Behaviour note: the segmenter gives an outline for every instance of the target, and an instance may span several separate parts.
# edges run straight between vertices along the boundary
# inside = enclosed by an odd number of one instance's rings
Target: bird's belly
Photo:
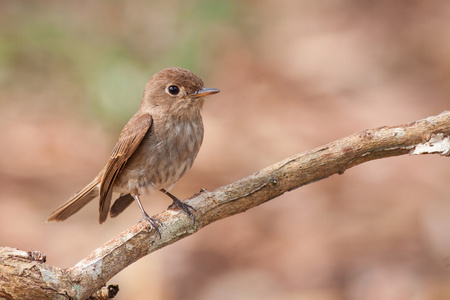
[[[116,181],[114,187],[114,191],[121,193],[149,194],[156,190],[163,188],[168,190],[190,169],[193,161],[183,161],[185,162],[168,164],[161,163],[156,165],[144,164],[137,168],[125,168]]]
[[[114,191],[122,193],[127,193],[148,194],[155,190],[163,188],[169,190],[191,167],[198,153],[203,137],[203,127],[197,131],[190,125],[185,125],[176,127],[162,135],[166,138],[161,138],[157,135],[151,135],[143,140],[136,151],[130,158],[124,168],[119,174],[114,185]]]

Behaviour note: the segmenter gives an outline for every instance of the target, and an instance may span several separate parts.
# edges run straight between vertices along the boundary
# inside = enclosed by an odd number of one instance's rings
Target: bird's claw
[[[158,234],[161,239],[161,234],[159,230],[159,226],[163,224],[162,223],[159,219],[152,217],[150,217],[147,213],[143,213],[143,215],[142,219],[146,221],[150,226],[151,228],[155,229],[155,230]]]
[[[178,199],[174,198],[176,199],[173,199],[173,203],[169,206],[169,209],[179,208],[180,209],[187,213],[189,215],[195,225],[195,217],[192,211],[196,211],[195,208],[190,205],[183,202]]]

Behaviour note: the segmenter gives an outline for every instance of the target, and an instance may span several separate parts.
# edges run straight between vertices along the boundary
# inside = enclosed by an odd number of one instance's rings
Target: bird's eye
[[[168,87],[168,90],[169,94],[174,95],[174,96],[179,94],[180,90],[178,86],[174,85],[172,85]]]

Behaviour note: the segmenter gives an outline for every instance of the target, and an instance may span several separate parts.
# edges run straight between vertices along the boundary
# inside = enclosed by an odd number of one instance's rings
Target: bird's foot
[[[142,214],[142,219],[146,221],[150,226],[152,228],[157,232],[160,238],[161,238],[161,234],[159,230],[159,226],[163,224],[162,223],[159,219],[152,217],[151,217],[144,211]]]
[[[196,211],[194,207],[179,200],[179,199],[175,197],[173,198],[173,202],[169,207],[169,209],[179,208],[180,209],[187,213],[189,215],[195,225],[195,217],[192,211]]]

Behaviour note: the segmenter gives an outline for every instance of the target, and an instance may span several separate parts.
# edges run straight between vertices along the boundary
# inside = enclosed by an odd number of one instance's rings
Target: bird
[[[78,211],[97,196],[99,200],[99,224],[103,223],[108,215],[115,217],[125,210],[134,200],[138,203],[143,219],[160,234],[159,229],[160,220],[148,215],[140,200],[140,195],[146,195],[158,190],[169,196],[173,201],[169,208],[180,208],[188,214],[194,222],[193,207],[183,202],[169,192],[175,184],[191,167],[198,153],[203,140],[204,130],[201,114],[201,110],[206,96],[221,92],[217,89],[204,87],[203,81],[191,71],[177,67],[170,67],[162,70],[153,75],[146,84],[140,107],[124,127],[114,148],[105,166],[91,182],[49,215],[47,222],[58,221],[63,221]],[[121,194],[111,207],[112,192]]]

